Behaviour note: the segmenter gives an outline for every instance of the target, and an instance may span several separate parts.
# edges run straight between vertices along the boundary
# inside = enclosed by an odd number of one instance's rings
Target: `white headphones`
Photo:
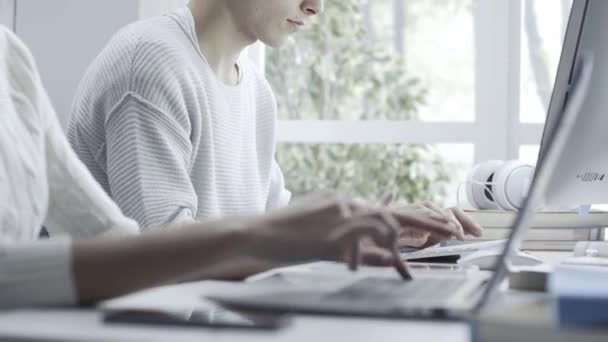
[[[534,174],[534,166],[518,161],[508,161],[492,160],[477,165],[469,172],[465,186],[468,202],[477,209],[486,210],[499,210],[516,211],[520,209],[527,194]]]

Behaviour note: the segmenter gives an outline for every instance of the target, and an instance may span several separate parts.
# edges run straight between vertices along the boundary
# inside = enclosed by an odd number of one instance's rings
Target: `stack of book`
[[[595,211],[582,215],[574,211],[560,212],[539,212],[534,217],[522,243],[522,249],[529,250],[560,251],[573,250],[577,241],[599,241],[604,240],[604,232],[608,224],[608,212],[600,211]],[[514,221],[517,216],[516,212],[484,210],[466,212],[485,229],[481,238],[471,238],[471,240],[480,241],[503,239],[508,238]]]

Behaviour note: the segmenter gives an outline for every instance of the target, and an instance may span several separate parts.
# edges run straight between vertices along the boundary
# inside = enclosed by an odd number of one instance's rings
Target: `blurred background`
[[[266,74],[275,91],[279,106],[278,159],[284,171],[288,186],[296,196],[317,190],[336,189],[354,196],[374,200],[394,189],[403,200],[431,199],[443,205],[456,205],[456,189],[474,163],[490,159],[519,159],[535,163],[572,0],[326,0],[326,13],[291,40],[287,47],[277,50],[254,45],[247,53]],[[63,124],[67,122],[72,96],[87,66],[117,30],[130,22],[167,12],[186,4],[186,0],[0,0],[0,23],[14,29],[32,49],[38,61],[45,82]]]

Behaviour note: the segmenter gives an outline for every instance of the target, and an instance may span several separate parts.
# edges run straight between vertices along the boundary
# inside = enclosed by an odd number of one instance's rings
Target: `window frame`
[[[473,0],[473,8],[475,44],[475,120],[471,122],[388,121],[384,120],[357,121],[293,120],[278,120],[277,141],[281,143],[388,143],[423,144],[472,144],[474,148],[474,163],[492,159],[518,159],[520,147],[524,145],[536,145],[540,143],[544,124],[520,122],[520,91],[521,51],[522,35],[521,31],[523,0]],[[140,17],[145,17],[169,11],[184,4],[188,0],[140,0]],[[260,43],[256,43],[246,52],[263,73],[265,69],[265,47]]]
[[[521,46],[522,0],[474,0],[475,68],[475,121],[466,123],[444,121],[440,122],[394,121],[378,120],[362,121],[294,120],[279,120],[277,141],[284,143],[395,143],[418,144],[474,144],[474,163],[492,159],[518,159],[520,146],[540,144],[544,124],[520,122],[520,80]],[[259,45],[251,56],[256,63],[264,70],[264,48]]]

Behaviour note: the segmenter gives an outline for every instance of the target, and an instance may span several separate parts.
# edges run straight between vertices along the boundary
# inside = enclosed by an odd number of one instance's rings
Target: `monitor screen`
[[[545,193],[545,208],[550,209],[573,209],[582,205],[608,203],[608,116],[606,112],[608,105],[608,45],[605,40],[608,35],[608,0],[575,0],[572,9],[546,123],[540,150],[539,163],[545,156],[548,145],[567,110],[575,110],[578,114],[572,130],[551,174],[550,181]],[[590,75],[585,80],[581,80],[581,73]],[[573,100],[576,94],[577,101]]]

